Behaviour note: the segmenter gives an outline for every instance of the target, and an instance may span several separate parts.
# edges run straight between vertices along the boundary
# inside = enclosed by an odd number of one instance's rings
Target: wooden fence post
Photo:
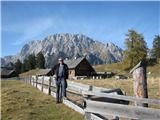
[[[26,83],[27,85],[27,76],[25,77]]]
[[[51,95],[51,76],[49,79],[48,91],[48,95]]]
[[[24,77],[24,80],[26,84],[26,77]]]
[[[29,83],[31,84],[31,76],[29,76],[29,81],[30,79]]]
[[[29,83],[28,76],[26,77],[27,81],[27,85]]]
[[[134,85],[133,88],[134,86],[134,93],[136,97],[143,98],[148,98],[147,83],[146,68],[146,62],[147,61],[143,60],[137,64],[130,72],[131,74],[132,72]],[[140,106],[147,107],[148,107],[148,104],[144,104],[144,103],[142,104],[135,102],[135,104]]]
[[[37,87],[38,76],[36,74],[36,89]]]
[[[33,87],[34,85],[33,79],[35,78],[31,77],[31,82]]]
[[[28,85],[28,77],[26,75],[26,82]]]
[[[91,120],[91,113],[89,112],[85,112],[85,120]]]
[[[44,80],[44,76],[42,77],[41,88],[42,93],[43,92],[43,88]]]
[[[91,85],[90,84],[88,92],[89,91],[93,91],[93,86]],[[88,95],[87,98],[88,99],[90,99],[92,95]]]
[[[33,85],[35,88],[35,78],[33,76]]]
[[[28,84],[30,84],[30,76],[27,77]]]
[[[88,91],[93,91],[93,87],[94,86],[90,85]],[[91,97],[91,95],[87,95],[87,99],[90,99]]]
[[[32,86],[32,76],[30,76],[30,81]]]
[[[26,77],[24,77],[24,81],[26,84]]]
[[[91,120],[91,112],[85,112],[85,120]],[[94,86],[90,85],[88,91],[93,91],[93,87]],[[83,106],[85,109],[86,107],[86,103],[87,105],[86,101],[84,101]],[[87,95],[87,99],[90,99],[92,95]]]

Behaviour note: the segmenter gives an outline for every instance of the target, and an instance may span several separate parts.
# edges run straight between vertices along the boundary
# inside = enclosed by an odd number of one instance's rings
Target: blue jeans
[[[56,93],[56,100],[57,102],[61,102],[63,97],[66,97],[66,80],[63,78],[58,78],[58,80],[56,80],[56,88],[57,86]]]

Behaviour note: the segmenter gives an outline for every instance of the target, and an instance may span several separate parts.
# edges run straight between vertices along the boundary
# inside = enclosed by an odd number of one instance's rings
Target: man
[[[62,102],[62,99],[65,98],[66,98],[66,93],[67,83],[66,79],[68,79],[68,66],[64,63],[62,58],[60,58],[58,59],[59,63],[58,64],[54,66],[54,70],[56,83],[57,90],[56,91],[56,103],[58,103]]]

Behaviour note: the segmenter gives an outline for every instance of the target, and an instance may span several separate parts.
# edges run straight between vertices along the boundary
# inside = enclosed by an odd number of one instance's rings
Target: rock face
[[[123,52],[122,49],[112,43],[103,44],[103,43],[96,41],[84,35],[78,34],[71,34],[65,33],[67,34],[55,34],[47,37],[43,40],[40,40],[32,41],[24,45],[21,50],[17,55],[13,56],[7,56],[3,58],[1,58],[1,62],[2,66],[7,66],[10,62],[14,62],[13,63],[18,59],[20,59],[23,63],[23,61],[28,55],[33,53],[36,55],[38,52],[42,51],[43,55],[44,54],[46,62],[46,67],[50,67],[54,65],[57,61],[58,58],[61,57],[70,59],[74,59],[76,57],[86,56],[90,63],[93,64],[104,64],[117,62],[122,60],[123,56]]]

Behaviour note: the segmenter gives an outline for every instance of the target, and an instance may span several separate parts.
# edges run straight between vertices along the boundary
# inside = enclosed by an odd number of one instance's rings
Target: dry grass
[[[133,83],[132,79],[116,81],[114,78],[108,78],[110,79],[96,80],[80,80],[77,82],[83,82],[81,83],[88,84],[102,87],[109,88],[120,88],[124,91],[125,91],[127,95],[133,96]],[[147,72],[150,72],[150,74],[148,74],[148,90],[149,98],[160,98],[160,64],[157,64],[153,66],[148,66],[147,68]],[[95,70],[98,71],[110,71],[114,72],[118,74],[124,74],[128,76],[128,75],[130,76],[132,75],[129,75],[129,71],[125,71],[122,63],[120,62],[118,63],[110,64],[100,65],[94,66]]]
[[[119,88],[123,90],[125,93],[126,91],[126,95],[133,96],[134,96],[133,91],[133,83],[132,79],[124,80],[116,80],[113,78],[109,78],[111,79],[94,80],[78,80],[76,81],[84,84],[92,85],[100,87],[109,88]],[[153,98],[160,99],[160,78],[148,78],[148,92],[149,98]]]
[[[153,77],[155,78],[160,77],[160,64],[158,64],[156,65],[147,67],[147,71],[150,72],[152,73],[148,76]]]
[[[95,70],[99,72],[100,71],[104,72],[109,71],[111,71],[117,74],[124,74],[128,76],[129,75],[129,71],[127,71],[125,70],[125,66],[120,62],[118,63],[108,64],[100,65],[92,66],[96,69]],[[160,64],[157,64],[153,66],[148,66],[147,68],[147,72],[151,72],[152,73],[148,76],[155,77],[160,77]]]
[[[133,89],[133,83],[132,79],[124,80],[116,80],[112,78],[108,79],[96,80],[78,80],[76,81],[84,84],[85,84],[97,86],[100,87],[109,88],[113,89],[111,88],[119,88],[126,93],[126,95],[130,96],[134,96]],[[160,77],[156,77],[158,78],[148,78],[148,87],[147,85],[148,89],[148,97],[152,99],[160,99]],[[149,105],[149,107],[154,108],[160,109],[160,105]],[[132,102],[131,104],[133,104]]]
[[[124,67],[122,63],[120,62],[118,63],[107,64],[92,66],[94,67],[96,71],[101,72],[111,71],[115,73],[126,73],[126,71],[124,71]]]
[[[52,97],[41,92],[32,86],[30,85],[28,85],[20,81],[8,80],[1,81],[2,89],[1,88],[2,96],[2,119],[5,120],[82,120],[84,119],[83,116],[71,109],[67,107],[63,104],[55,104],[55,100]]]

